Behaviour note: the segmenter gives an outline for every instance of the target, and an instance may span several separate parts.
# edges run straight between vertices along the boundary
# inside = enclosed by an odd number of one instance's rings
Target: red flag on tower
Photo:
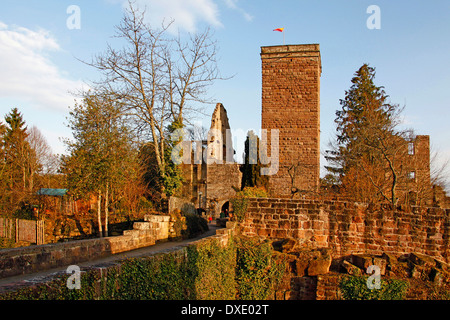
[[[284,27],[282,28],[277,28],[272,31],[277,31],[283,33],[283,46],[285,43],[285,38]]]

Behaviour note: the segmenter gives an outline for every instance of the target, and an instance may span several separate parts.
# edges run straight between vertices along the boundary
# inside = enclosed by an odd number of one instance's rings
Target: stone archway
[[[223,217],[228,217],[228,215],[230,211],[230,203],[231,202],[227,201],[224,203],[223,204],[221,208],[221,217],[223,212],[224,215]]]

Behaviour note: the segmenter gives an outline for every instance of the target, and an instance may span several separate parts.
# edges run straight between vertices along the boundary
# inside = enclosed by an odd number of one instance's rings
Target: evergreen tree
[[[155,200],[161,200],[160,197],[164,198],[175,194],[182,185],[183,181],[181,167],[172,161],[172,149],[182,141],[184,137],[180,136],[172,139],[171,135],[178,129],[182,129],[184,126],[180,120],[175,120],[167,127],[168,137],[165,138],[163,143],[165,144],[164,151],[164,163],[165,169],[163,173],[157,164],[156,157],[154,150],[153,142],[149,142],[142,146],[140,152],[140,159],[145,171],[144,176],[144,180],[149,190],[151,190]],[[182,150],[180,155],[182,155]]]
[[[27,140],[28,136],[27,129],[22,115],[17,108],[13,108],[10,113],[5,116],[6,125],[2,130],[3,146],[2,144],[3,158],[2,162],[3,166],[3,171],[2,175],[6,180],[4,194],[3,204],[6,205],[8,211],[13,212],[22,207],[27,200],[32,196],[34,183],[35,174],[39,167],[35,153]]]
[[[244,157],[244,163],[241,168],[242,174],[243,172],[242,179],[241,190],[244,190],[245,187],[264,187],[267,191],[268,183],[268,176],[264,175],[261,175],[261,162],[259,158],[259,149],[260,139],[253,131],[249,131],[245,142]]]
[[[393,163],[399,160],[402,138],[404,133],[396,130],[398,116],[401,111],[398,105],[390,104],[383,87],[374,85],[375,69],[365,64],[355,73],[350,89],[345,92],[345,98],[340,100],[341,110],[336,111],[336,139],[332,150],[327,151],[326,158],[331,165],[326,167],[339,181],[350,196],[361,201],[378,201],[382,199],[387,200],[395,205],[397,201],[395,190],[398,179],[398,167]]]
[[[4,141],[6,130],[6,126],[0,122],[0,189],[4,191],[0,193],[0,210],[7,213],[9,200],[7,189],[9,187],[8,183],[9,177],[8,167],[6,164],[6,158],[5,139]]]

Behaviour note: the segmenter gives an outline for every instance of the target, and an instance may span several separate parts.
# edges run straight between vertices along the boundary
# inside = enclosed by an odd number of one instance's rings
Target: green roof
[[[36,192],[39,195],[56,196],[61,196],[59,197],[65,196],[68,191],[67,189],[54,189],[46,188],[42,188]]]

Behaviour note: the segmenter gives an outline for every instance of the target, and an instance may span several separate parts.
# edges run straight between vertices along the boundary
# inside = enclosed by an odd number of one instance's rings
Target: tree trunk
[[[101,237],[103,237],[102,223],[101,218],[101,192],[99,189],[98,195],[97,208],[98,213],[99,235]]]
[[[105,229],[104,233],[105,237],[107,237],[109,236],[108,232],[109,216],[109,208],[108,210],[109,202],[109,184],[108,182],[106,186],[105,203]]]

